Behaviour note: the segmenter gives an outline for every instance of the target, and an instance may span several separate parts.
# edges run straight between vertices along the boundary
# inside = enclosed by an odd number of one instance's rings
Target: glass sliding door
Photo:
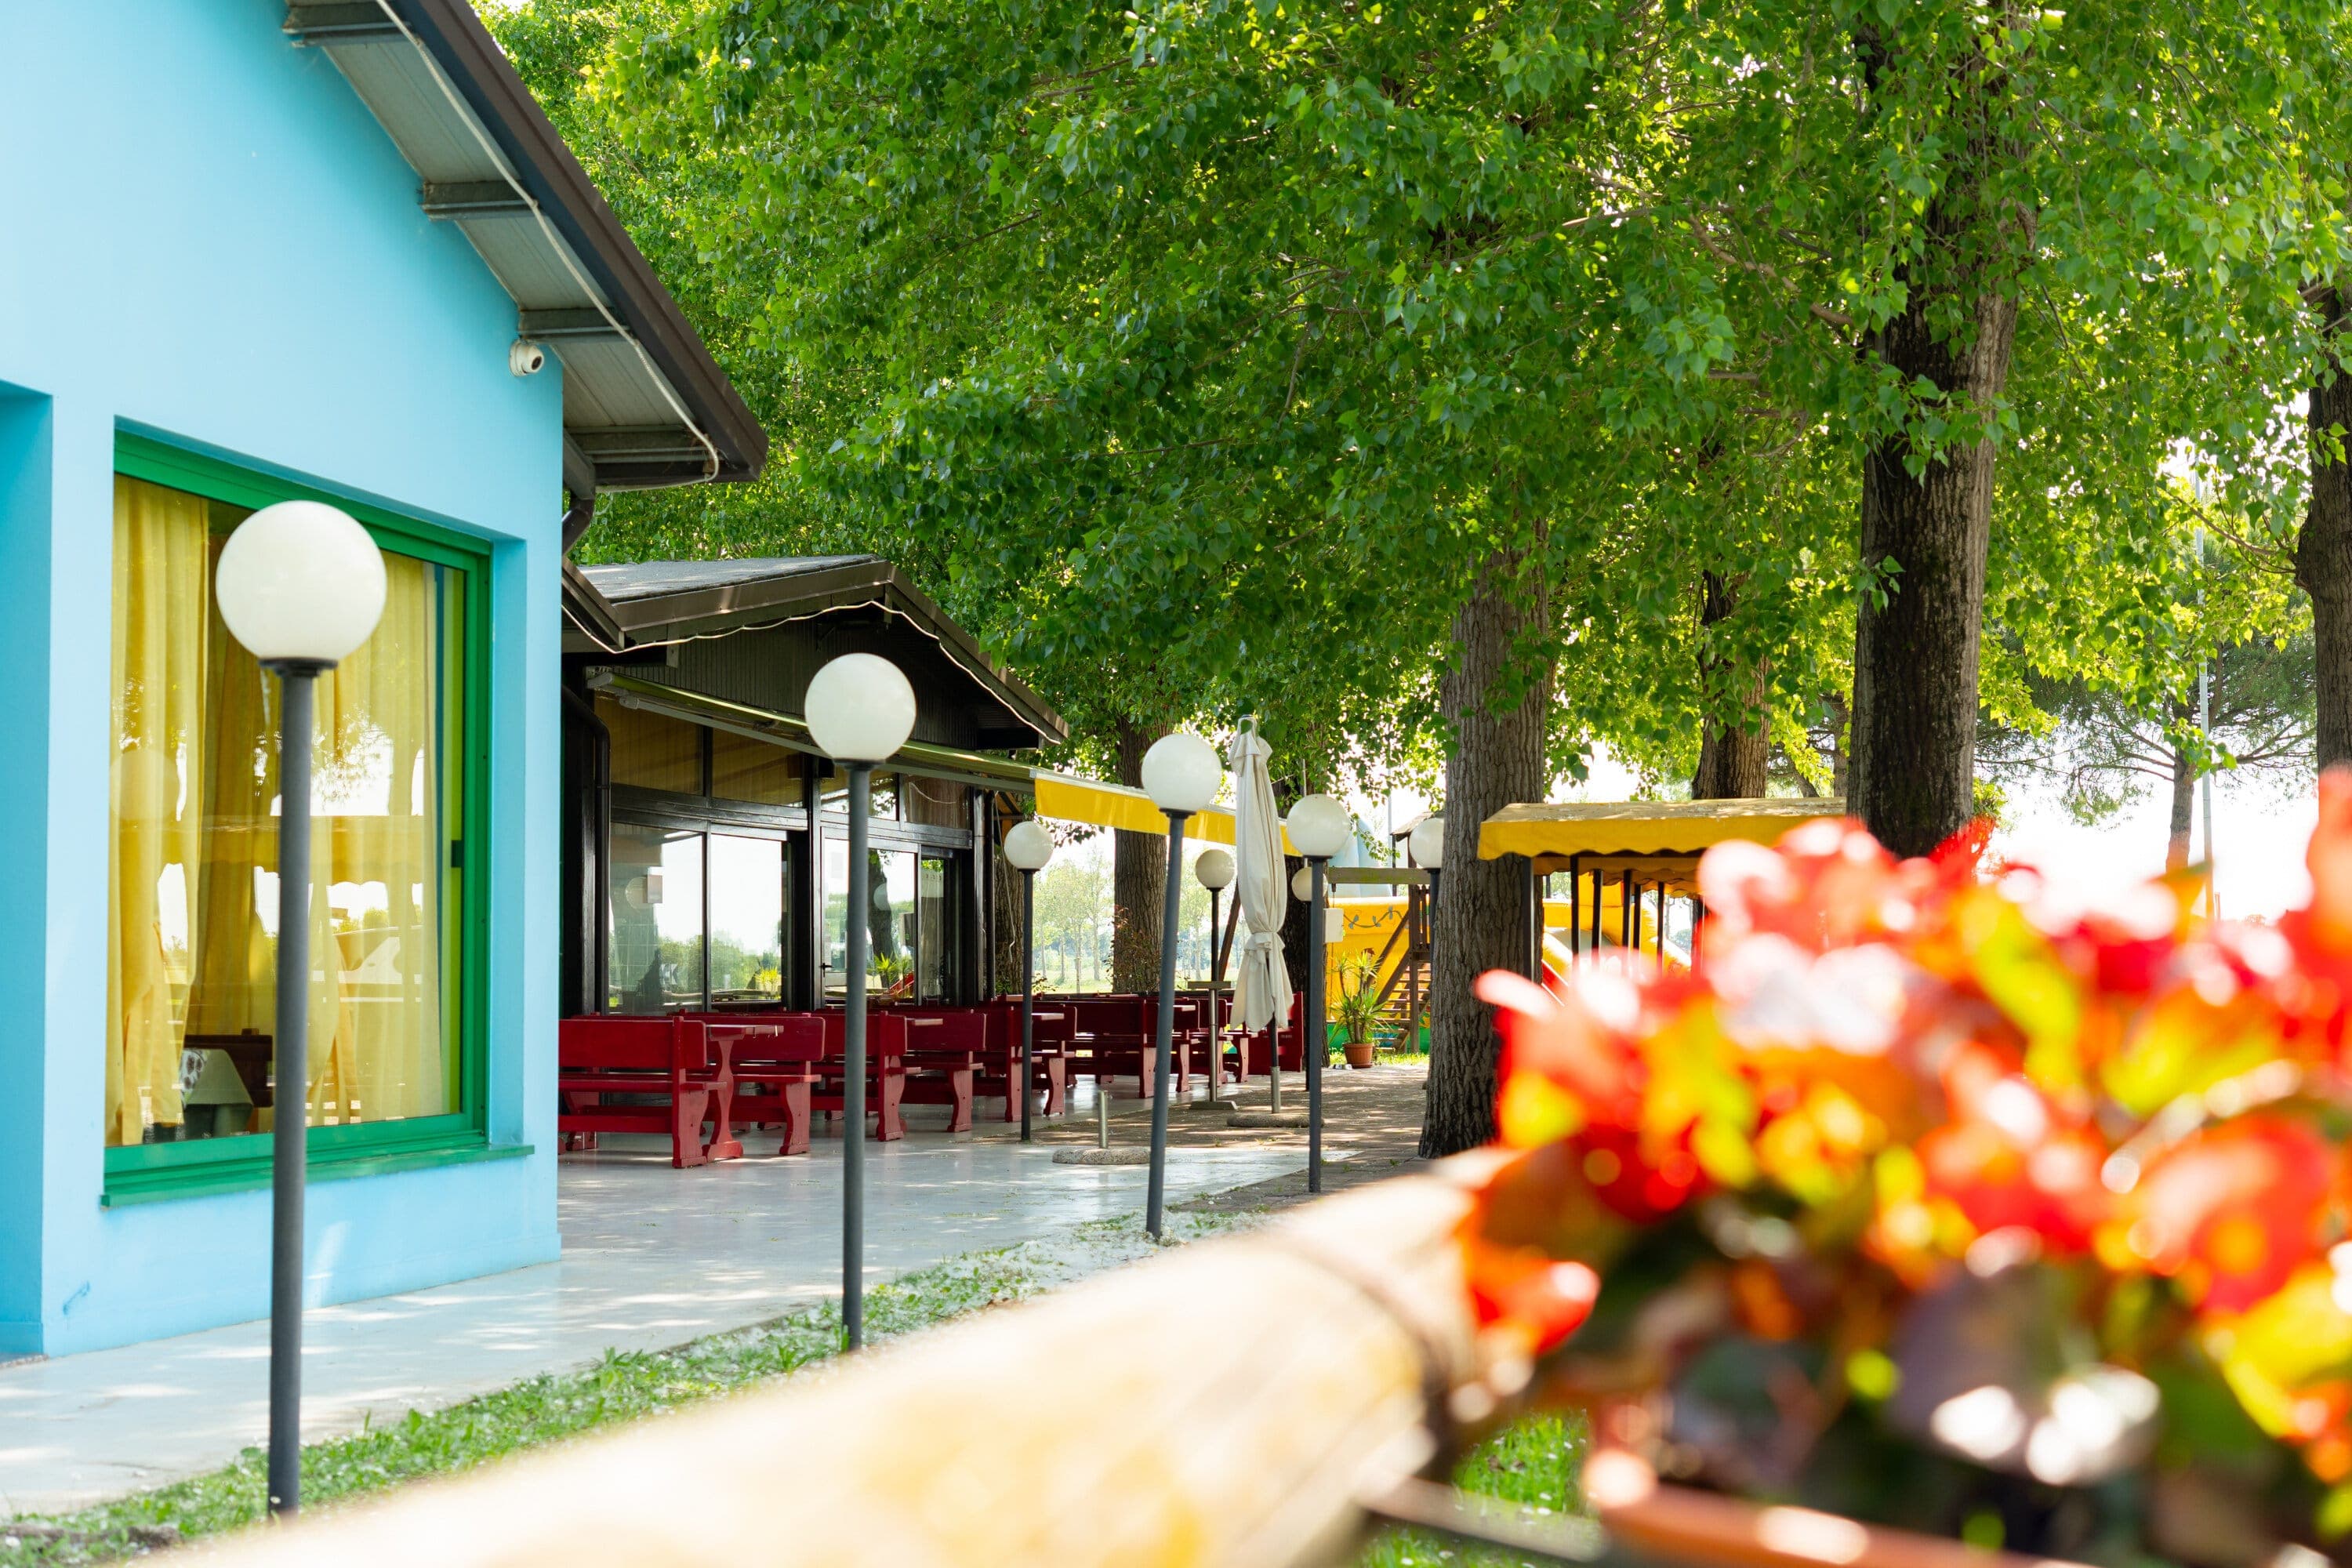
[[[960,857],[948,854],[923,854],[919,860],[917,906],[917,1000],[928,1004],[943,1004],[955,1000],[961,953],[957,941],[956,894]]]
[[[913,994],[918,939],[915,890],[917,858],[912,851],[874,847],[868,851],[869,909],[864,913],[868,944],[866,987],[869,995],[904,1001]],[[824,993],[829,1002],[837,1003],[846,994],[848,853],[845,839],[828,836],[824,842]]]
[[[709,992],[713,1003],[779,1002],[782,997],[782,955],[789,951],[784,846],[776,840],[715,833],[709,839],[710,931],[709,946]]]
[[[609,1011],[648,1014],[706,1005],[705,963],[704,837],[700,833],[615,822],[611,835],[608,945]]]

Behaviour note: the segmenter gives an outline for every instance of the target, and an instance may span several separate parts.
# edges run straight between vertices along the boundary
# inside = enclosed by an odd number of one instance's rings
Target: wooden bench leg
[[[1045,1060],[1045,1115],[1050,1117],[1061,1115],[1066,1111],[1067,1085],[1066,1062],[1062,1057],[1055,1056]]]
[[[973,1123],[973,1069],[969,1067],[950,1069],[949,1075],[951,1100],[951,1114],[948,1131],[951,1132],[970,1131]]]
[[[711,1093],[707,1089],[681,1089],[672,1093],[671,1133],[673,1143],[673,1168],[685,1168],[708,1163],[708,1156],[702,1140],[703,1124],[708,1119]]]
[[[905,1136],[900,1107],[905,1093],[906,1077],[903,1071],[887,1072],[880,1074],[877,1100],[877,1122],[875,1137],[879,1142],[899,1141]],[[850,1130],[854,1135],[863,1135],[863,1127]]]
[[[782,1134],[777,1152],[778,1157],[807,1153],[811,1145],[810,1081],[782,1084],[779,1096],[782,1117]]]
[[[735,1159],[743,1157],[743,1147],[734,1134],[733,1112],[734,1089],[731,1078],[722,1077],[713,1088],[710,1116],[713,1125],[712,1135],[706,1148],[708,1157],[713,1159]]]

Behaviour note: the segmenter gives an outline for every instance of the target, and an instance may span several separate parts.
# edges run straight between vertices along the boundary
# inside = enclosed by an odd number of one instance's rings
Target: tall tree
[[[2295,543],[2294,574],[2313,605],[2317,671],[2315,744],[2316,765],[2323,768],[2352,760],[2352,454],[2347,454],[2347,435],[2352,431],[2352,375],[2347,375],[2341,347],[2352,324],[2352,291],[2333,279],[2311,290],[2320,334],[2317,374],[2307,395],[2309,485],[2306,514]]]

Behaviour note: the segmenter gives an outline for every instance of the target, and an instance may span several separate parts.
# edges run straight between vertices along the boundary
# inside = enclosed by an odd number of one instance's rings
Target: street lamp
[[[846,1131],[843,1205],[843,1316],[847,1345],[854,1350],[862,1345],[863,1173],[866,1075],[866,980],[870,900],[867,836],[872,767],[898,751],[912,730],[916,710],[914,693],[903,674],[887,659],[865,652],[837,657],[820,668],[808,686],[803,710],[814,740],[828,757],[846,765],[848,783],[848,885],[845,921],[845,955],[844,1117]]]
[[[1303,796],[1291,809],[1286,823],[1293,845],[1307,862],[1309,879],[1309,955],[1306,1017],[1302,1044],[1308,1098],[1308,1192],[1320,1193],[1322,1185],[1320,1081],[1329,1046],[1325,1020],[1328,953],[1325,873],[1329,859],[1345,847],[1353,830],[1352,816],[1339,801],[1326,793]]]
[[[1199,737],[1179,731],[1161,737],[1148,750],[1139,770],[1144,791],[1169,817],[1169,855],[1161,932],[1161,974],[1156,1031],[1155,1080],[1146,1229],[1156,1241],[1161,1235],[1176,959],[1176,935],[1180,921],[1182,836],[1185,820],[1213,803],[1223,782],[1223,767],[1216,750]]]
[[[1021,1110],[1021,1139],[1024,1143],[1033,1141],[1032,1130],[1034,1005],[1034,900],[1035,875],[1050,861],[1055,846],[1049,833],[1033,818],[1015,823],[1007,832],[1003,847],[1006,861],[1022,875],[1023,968],[1021,1053],[1018,1071]]]
[[[1408,837],[1407,845],[1409,857],[1415,865],[1428,871],[1430,881],[1430,900],[1433,910],[1436,901],[1444,853],[1444,818],[1441,816],[1430,816],[1415,826]]]
[[[1208,1026],[1210,1053],[1209,1098],[1212,1104],[1219,1102],[1222,1059],[1218,995],[1223,974],[1223,953],[1219,944],[1220,902],[1223,890],[1233,883],[1237,871],[1234,856],[1223,848],[1212,848],[1204,850],[1195,860],[1194,877],[1211,893],[1209,932],[1211,963]]]
[[[365,529],[346,512],[322,502],[296,500],[274,503],[247,516],[221,549],[213,592],[227,630],[280,680],[278,900],[272,1147],[272,1258],[268,1507],[274,1515],[299,1510],[301,1326],[308,1086],[307,1039],[311,891],[310,795],[315,679],[364,643],[375,629],[386,599],[386,574],[380,551]]]
[[[1426,918],[1431,921],[1429,933],[1433,988],[1434,974],[1434,921],[1444,849],[1444,818],[1441,816],[1427,816],[1411,830],[1407,839],[1408,858],[1428,873],[1429,890]]]

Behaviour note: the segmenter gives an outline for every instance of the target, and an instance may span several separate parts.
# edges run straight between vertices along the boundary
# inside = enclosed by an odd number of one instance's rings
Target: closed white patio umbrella
[[[1288,896],[1282,847],[1282,821],[1275,807],[1268,766],[1270,749],[1258,734],[1254,721],[1246,730],[1234,733],[1228,754],[1236,801],[1235,891],[1249,932],[1237,977],[1237,1001],[1242,1026],[1252,1032],[1286,1020],[1294,994],[1284,960],[1280,933]],[[1280,1110],[1279,1044],[1271,1059],[1273,1108]]]

